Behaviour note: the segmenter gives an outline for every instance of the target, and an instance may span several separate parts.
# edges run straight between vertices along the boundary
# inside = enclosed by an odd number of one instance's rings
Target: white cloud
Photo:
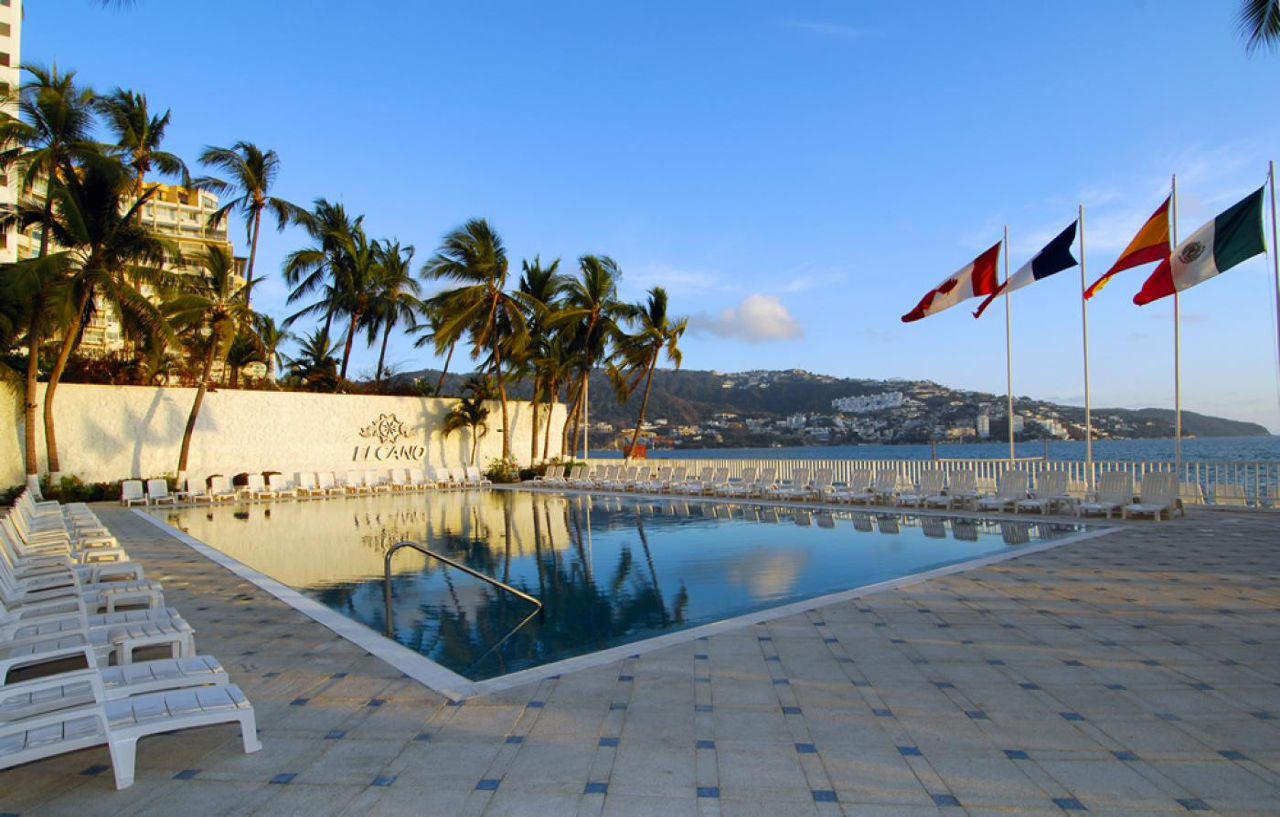
[[[777,296],[758,293],[747,295],[737,306],[723,308],[715,318],[700,312],[689,319],[691,331],[747,341],[753,343],[803,338],[803,330],[787,308]]]

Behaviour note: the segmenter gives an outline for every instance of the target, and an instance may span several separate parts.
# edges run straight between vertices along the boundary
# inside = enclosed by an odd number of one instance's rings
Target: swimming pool
[[[1083,525],[865,511],[838,511],[646,497],[493,490],[153,510],[152,514],[234,559],[474,682],[669,633],[1079,534]],[[541,600],[542,610],[507,592],[406,548],[395,552],[389,589],[383,579],[384,553],[400,540],[413,540]]]

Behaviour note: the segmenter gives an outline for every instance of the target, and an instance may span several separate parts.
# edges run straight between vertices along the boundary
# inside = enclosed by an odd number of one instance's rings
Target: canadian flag
[[[970,298],[992,294],[998,288],[998,276],[997,271],[1001,242],[998,242],[973,261],[950,276],[924,296],[913,310],[902,317],[902,322],[912,322],[946,309]]]

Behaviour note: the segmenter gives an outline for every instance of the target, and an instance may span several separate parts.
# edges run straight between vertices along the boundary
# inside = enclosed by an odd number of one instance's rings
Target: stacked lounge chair
[[[131,562],[115,540],[81,536],[82,531],[104,529],[87,508],[70,509],[54,503],[38,503],[26,493],[0,521],[0,715],[0,770],[101,744],[108,746],[117,788],[126,788],[134,781],[137,740],[145,736],[218,723],[239,723],[245,752],[260,750],[253,708],[214,658],[195,655],[192,630],[175,610],[164,607],[160,586],[143,578],[141,566]],[[135,648],[173,644],[173,658],[133,662]],[[86,669],[64,670],[66,659],[79,657]],[[15,669],[32,678],[10,681]],[[105,551],[115,553],[112,560],[98,559]],[[113,657],[118,666],[105,665]]]

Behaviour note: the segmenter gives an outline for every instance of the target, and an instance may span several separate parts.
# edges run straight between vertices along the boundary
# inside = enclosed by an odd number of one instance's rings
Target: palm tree
[[[145,176],[154,166],[162,175],[178,177],[184,186],[190,184],[189,172],[183,160],[176,155],[159,149],[170,120],[170,111],[166,110],[162,115],[151,115],[148,109],[146,96],[118,87],[111,95],[97,99],[94,106],[116,138],[116,152],[121,160],[134,174],[135,185],[134,196],[140,196],[145,188]]]
[[[551,367],[542,365],[548,360],[547,352],[555,337],[553,333],[546,325],[546,319],[558,306],[558,299],[568,284],[568,280],[558,273],[559,259],[555,259],[546,267],[541,266],[540,257],[536,256],[532,262],[522,261],[523,274],[518,284],[518,290],[527,295],[536,308],[530,308],[526,315],[529,328],[529,342],[525,351],[525,362],[533,374],[533,391],[530,402],[532,427],[530,464],[538,460],[539,424],[539,398],[545,394],[550,398],[558,385],[548,376]]]
[[[652,379],[659,357],[665,351],[669,361],[678,369],[682,361],[682,353],[676,344],[687,328],[688,318],[671,319],[668,314],[668,298],[664,288],[656,286],[649,291],[646,303],[633,305],[627,312],[628,319],[639,325],[636,334],[621,334],[618,339],[617,355],[621,365],[617,367],[620,397],[624,400],[632,394],[643,376],[645,386],[638,417],[627,458],[636,447],[650,394]]]
[[[298,356],[291,358],[284,356],[289,377],[298,379],[308,390],[318,392],[335,391],[338,383],[338,361],[336,355],[337,345],[330,342],[328,335],[321,328],[299,339],[300,348]]]
[[[1263,47],[1274,49],[1280,44],[1280,0],[1244,0],[1240,14],[1239,27],[1241,34],[1246,37],[1246,49],[1251,53]]]
[[[203,358],[195,396],[183,434],[176,476],[180,484],[185,481],[190,444],[215,359],[226,354],[227,348],[235,337],[252,326],[254,316],[247,303],[251,281],[242,282],[236,274],[233,258],[224,247],[209,244],[199,261],[203,274],[192,277],[187,291],[166,304],[166,310],[175,326],[184,328],[193,338],[203,342]]]
[[[518,344],[527,338],[527,328],[522,309],[529,299],[521,293],[504,293],[509,262],[501,239],[484,219],[472,219],[445,236],[442,245],[422,269],[423,277],[456,281],[465,285],[441,293],[430,301],[441,310],[442,319],[437,335],[457,340],[465,331],[470,333],[473,345],[473,355],[478,357],[484,348],[489,350],[502,409],[502,457],[509,460],[511,453],[508,404],[503,374],[502,348],[504,340]],[[511,338],[503,338],[503,324],[510,326]]]
[[[126,206],[135,189],[129,170],[116,162],[92,161],[64,180],[51,180],[45,202],[27,202],[19,206],[16,217],[21,227],[39,226],[44,236],[69,249],[52,255],[69,285],[70,297],[60,350],[49,376],[44,399],[43,414],[50,479],[56,483],[61,474],[54,422],[54,398],[67,362],[80,343],[82,327],[100,303],[137,322],[146,332],[168,336],[168,326],[155,304],[139,290],[143,283],[161,287],[168,277],[160,270],[169,255],[176,255],[175,245],[142,225],[137,215],[151,196],[149,190]]]
[[[201,163],[222,171],[231,177],[230,182],[211,177],[204,177],[193,181],[194,185],[220,194],[233,193],[238,195],[210,216],[210,226],[220,225],[232,209],[238,210],[245,220],[247,239],[250,243],[250,251],[245,276],[245,306],[250,304],[256,253],[263,211],[269,211],[275,216],[278,230],[282,231],[288,223],[303,221],[307,216],[301,209],[286,200],[270,196],[269,192],[279,171],[279,158],[273,150],[264,151],[252,143],[239,141],[230,148],[206,147],[199,158]]]
[[[27,488],[38,495],[39,488],[36,436],[36,413],[38,393],[39,355],[41,343],[49,329],[51,302],[65,298],[66,280],[61,268],[61,258],[46,256],[23,260],[5,267],[0,273],[0,301],[22,323],[27,354],[24,395],[24,454]]]
[[[468,464],[474,466],[479,439],[488,432],[487,419],[490,411],[484,404],[488,392],[487,384],[473,377],[465,386],[472,393],[461,398],[446,417],[443,429],[446,437],[454,432],[464,428],[469,429],[472,446]]]
[[[375,376],[375,388],[380,388],[382,379],[387,344],[392,328],[403,320],[412,326],[420,308],[420,285],[411,273],[411,262],[415,251],[412,245],[402,247],[398,241],[375,242],[374,248],[376,259],[375,288],[366,323],[369,344],[375,342],[381,330],[381,343]]]
[[[414,343],[415,348],[421,348],[429,343],[433,345],[436,354],[446,353],[446,359],[433,392],[436,396],[440,396],[456,344],[461,335],[445,339],[439,331],[445,323],[446,315],[440,304],[434,302],[434,298],[420,301],[419,310],[422,320],[411,329],[421,335]]]
[[[622,274],[615,261],[607,256],[586,255],[579,258],[579,277],[573,280],[565,291],[564,306],[549,321],[550,327],[570,332],[569,351],[578,358],[578,371],[570,389],[572,400],[562,436],[562,450],[568,451],[570,422],[573,422],[573,438],[576,439],[582,419],[590,370],[605,358],[610,340],[620,332],[617,323],[622,314],[622,305],[617,296],[617,286]]]
[[[283,270],[286,283],[293,287],[287,303],[294,303],[317,291],[323,291],[325,298],[332,298],[337,271],[343,260],[342,250],[343,237],[351,235],[362,222],[364,216],[350,217],[341,203],[332,203],[324,198],[316,198],[312,211],[301,217],[300,223],[314,241],[314,245],[294,251],[286,258]],[[323,330],[326,335],[331,334],[333,311],[326,312]]]
[[[0,167],[17,167],[20,174],[20,190],[30,191],[42,183],[65,182],[73,175],[75,166],[100,155],[98,145],[91,139],[95,95],[92,89],[76,85],[74,71],[59,73],[56,65],[51,69],[27,64],[24,68],[33,78],[22,85],[19,97],[19,119],[6,117],[0,125],[0,144],[5,148],[0,155]],[[41,235],[39,257],[48,254],[49,236],[46,232]],[[52,197],[46,195],[46,217],[52,206]]]
[[[356,331],[364,326],[376,293],[379,259],[376,241],[369,240],[358,217],[346,234],[329,233],[324,239],[333,246],[325,253],[330,259],[325,263],[332,279],[324,288],[324,297],[286,318],[286,326],[304,315],[322,312],[326,315],[326,334],[330,318],[340,315],[348,316],[349,320],[339,374],[341,380],[345,380]],[[299,294],[300,289],[290,295],[290,302]]]
[[[228,347],[225,355],[223,377],[224,383],[230,388],[238,388],[240,373],[247,366],[254,363],[266,363],[266,354],[261,341],[252,330],[247,331],[241,330],[234,338]]]
[[[275,372],[282,362],[282,355],[279,350],[279,346],[292,337],[289,333],[278,326],[273,318],[265,314],[255,312],[254,321],[254,334],[261,344],[266,368],[266,380],[275,381]]]

